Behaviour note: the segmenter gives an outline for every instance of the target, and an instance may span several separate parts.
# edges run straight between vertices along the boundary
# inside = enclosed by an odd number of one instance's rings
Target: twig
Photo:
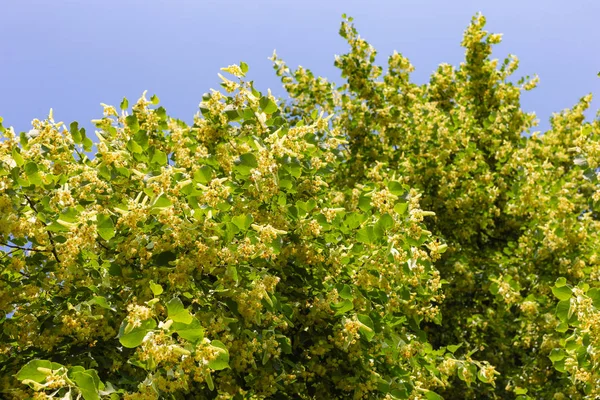
[[[102,247],[106,250],[111,250],[103,244],[100,240],[96,239],[96,242]]]
[[[47,234],[48,234],[49,240],[52,246],[52,247],[51,251],[56,261],[56,262],[60,264],[60,261],[58,255],[56,251],[56,247],[55,242],[54,242],[52,233],[50,231],[46,230]],[[38,213],[34,203],[25,193],[24,196],[28,202],[30,206],[34,211],[34,212]]]
[[[10,244],[6,243],[0,243],[0,246],[4,246],[12,249],[28,251],[41,252],[51,252],[51,250],[44,249],[28,248],[20,246]]]

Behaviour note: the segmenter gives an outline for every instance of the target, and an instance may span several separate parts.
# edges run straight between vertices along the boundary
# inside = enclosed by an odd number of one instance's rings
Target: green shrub
[[[340,87],[301,68],[293,72],[274,54],[273,63],[290,97],[286,102],[257,91],[246,78],[247,64],[224,67],[223,91],[206,94],[192,126],[168,116],[156,97],[142,98],[130,109],[125,98],[119,109],[104,105],[104,118],[95,121],[98,139],[95,145],[77,124],[34,120],[32,131],[18,135],[0,125],[0,231],[1,253],[0,310],[6,310],[0,322],[0,387],[9,398],[172,399],[333,399],[337,398],[438,399],[443,398],[593,399],[600,395],[600,276],[597,169],[600,163],[599,120],[583,121],[591,96],[552,118],[552,128],[541,136],[532,132],[536,117],[520,110],[520,91],[533,89],[538,79],[511,81],[519,62],[512,56],[500,64],[490,58],[492,48],[502,37],[483,30],[485,19],[478,14],[464,34],[465,62],[458,67],[442,64],[425,85],[410,83],[411,63],[397,52],[389,57],[387,72],[374,64],[375,50],[357,34],[351,19],[344,19],[340,32],[350,45],[350,52],[335,59],[345,81]]]

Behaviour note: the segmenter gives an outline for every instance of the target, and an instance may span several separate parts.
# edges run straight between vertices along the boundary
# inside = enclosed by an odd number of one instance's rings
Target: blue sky
[[[76,119],[89,129],[92,125],[89,121],[102,115],[101,102],[118,105],[124,95],[134,101],[145,90],[158,95],[170,115],[190,122],[204,92],[219,85],[218,68],[243,60],[251,66],[249,76],[263,92],[269,87],[278,95],[284,94],[267,58],[275,50],[292,68],[300,64],[335,81],[339,75],[333,65],[334,55],[346,52],[345,42],[337,34],[342,13],[353,16],[359,31],[379,52],[379,62],[385,64],[387,55],[396,50],[409,57],[416,69],[412,79],[422,84],[441,61],[457,65],[464,57],[459,45],[464,30],[476,11],[482,11],[488,20],[487,30],[504,34],[504,42],[496,48],[495,57],[502,58],[510,52],[520,57],[520,75],[540,75],[541,83],[537,90],[525,94],[522,104],[527,111],[536,111],[544,129],[551,113],[571,106],[582,96],[591,92],[600,99],[600,29],[600,0],[559,1],[555,0],[453,1],[403,0],[386,1],[320,0],[285,1],[265,0],[244,1],[190,0],[4,0],[0,6],[0,113],[6,126],[14,126],[17,132],[28,130],[32,118],[44,118],[53,107],[55,119],[68,123]],[[595,98],[590,118],[600,106],[600,100]]]

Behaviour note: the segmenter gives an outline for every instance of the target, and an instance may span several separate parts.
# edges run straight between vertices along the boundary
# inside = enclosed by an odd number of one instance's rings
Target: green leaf
[[[90,138],[83,136],[83,140],[83,145],[84,151],[88,152],[92,150],[93,144],[92,140]],[[85,131],[82,127],[81,131],[84,136],[85,135]]]
[[[209,390],[213,391],[215,388],[214,384],[210,371],[207,371],[204,375],[205,380],[209,389]]]
[[[369,316],[365,315],[360,315],[360,314],[356,316],[361,325],[359,329],[360,334],[368,340],[366,341],[371,341],[375,335],[374,326],[373,322]]]
[[[129,104],[127,98],[124,97],[121,103],[120,104],[120,109],[123,110],[127,110],[129,106]]]
[[[232,219],[232,223],[236,226],[242,231],[246,231],[251,225],[253,221],[253,219],[252,215],[248,214],[249,215],[242,215],[234,216]]]
[[[126,329],[129,324],[126,319],[123,321],[120,328],[118,336],[120,343],[125,347],[130,348],[134,348],[138,346],[142,343],[144,338],[148,332],[156,328],[157,325],[155,320],[152,318],[141,322],[140,326],[135,327],[126,333],[125,334]]]
[[[24,166],[24,170],[27,175],[30,175],[35,173],[39,171],[37,164],[33,162],[29,162]]]
[[[160,101],[157,95],[155,94],[151,96],[151,100],[150,98],[152,104],[155,105],[159,104]]]
[[[549,357],[552,362],[554,362],[559,361],[565,358],[566,354],[563,349],[554,349],[550,352]]]
[[[376,225],[379,228],[383,231],[385,231],[389,229],[394,226],[394,221],[392,217],[388,214],[386,213],[380,217]]]
[[[95,386],[100,390],[106,389],[105,388],[105,386],[103,382],[101,382],[101,381],[98,374],[96,370],[92,369],[88,369],[84,371],[84,372],[92,376],[93,380],[94,378]]]
[[[172,202],[163,194],[162,194],[156,198],[152,205],[152,208],[166,208],[171,206]]]
[[[212,174],[212,170],[213,169],[208,166],[205,165],[198,169],[194,172],[193,177],[194,181],[202,184],[206,184],[210,182],[212,180],[213,172]]]
[[[249,68],[247,63],[241,61],[239,65],[241,70],[244,75],[248,72]]]
[[[135,140],[132,139],[128,141],[126,148],[133,153],[139,154],[143,153],[143,149],[144,150]]]
[[[592,288],[586,293],[588,297],[592,299],[594,307],[600,309],[600,290],[596,288]]]
[[[163,166],[167,164],[168,161],[167,154],[160,150],[156,149],[153,156],[152,157],[151,161],[152,163],[156,163]]]
[[[83,139],[78,126],[78,122],[75,121],[70,124],[70,128],[69,131],[72,137],[75,144],[81,144]]]
[[[427,391],[426,393],[425,391],[425,396],[427,399],[428,400],[443,400],[443,398],[439,395],[436,393],[431,391]]]
[[[204,338],[204,331],[202,326],[200,322],[194,317],[191,322],[187,324],[179,322],[174,322],[171,326],[171,330],[177,333],[180,337],[193,343],[196,343]]]
[[[405,387],[401,389],[393,389],[389,391],[390,396],[394,399],[404,400],[409,398],[409,396]]]
[[[146,131],[145,130],[141,130],[136,133],[133,137],[133,139],[144,151],[148,149],[149,143],[149,139]]]
[[[48,225],[46,227],[48,231],[57,233],[62,232],[68,232],[69,230],[68,228],[55,221],[54,221]]]
[[[564,301],[559,301],[556,308],[556,316],[563,322],[568,322],[569,318],[569,312],[571,305],[570,301],[568,300],[562,300]]]
[[[300,165],[296,160],[285,165],[285,169],[288,171],[291,176],[295,178],[299,178],[302,174],[302,165]]]
[[[345,300],[353,300],[352,290],[350,286],[345,284],[344,284],[340,291],[339,289],[338,292],[340,293],[338,293],[341,298]]]
[[[260,99],[259,103],[261,110],[267,114],[271,114],[275,113],[278,109],[277,104],[270,99],[266,96],[264,96]]]
[[[564,360],[560,360],[553,362],[553,366],[557,371],[565,373],[564,372],[566,371],[565,366],[565,360],[563,359]]]
[[[101,214],[97,214],[97,231],[101,238],[102,238],[107,242],[115,236],[115,227],[111,217],[109,215]]]
[[[258,163],[256,158],[254,154],[250,153],[239,155],[239,159],[235,161],[235,170],[243,175],[249,175],[253,169],[258,167]]]
[[[390,181],[387,186],[388,186],[389,191],[394,195],[399,196],[403,195],[406,191],[406,188],[400,182],[394,181]]]
[[[105,297],[101,296],[94,296],[90,301],[89,299],[88,304],[92,305],[94,304],[99,306],[105,309],[112,310],[114,310],[110,305]]]
[[[28,146],[29,139],[27,134],[24,132],[20,132],[19,136],[20,140],[21,141],[19,141],[22,147],[23,148],[27,148]]]
[[[154,296],[158,296],[163,293],[163,287],[159,284],[154,283],[154,281],[150,281],[149,286],[150,284],[150,288],[153,293]]]
[[[43,182],[41,177],[38,171],[39,171],[37,164],[33,162],[28,162],[24,167],[24,169],[30,183],[35,185],[38,186],[42,186]]]
[[[165,108],[161,106],[154,110],[155,116],[156,114],[159,118],[159,119],[163,121],[166,120],[167,114],[166,115],[166,110]]]
[[[254,84],[252,80],[250,83],[252,94],[256,97],[260,98],[261,96],[261,92],[257,91],[254,87]]]
[[[228,121],[236,121],[240,119],[241,118],[240,111],[234,107],[232,106],[228,106],[224,111],[224,112],[227,117]],[[225,86],[227,85],[223,84],[221,84]]]
[[[363,211],[363,212],[367,212],[372,209],[371,201],[370,197],[369,197],[362,195],[359,197],[359,201],[358,205],[359,209]]]
[[[185,324],[189,324],[193,321],[193,317],[190,313],[184,306],[182,302],[178,297],[173,297],[167,304],[168,318],[176,322],[180,322]]]
[[[561,277],[557,279],[555,283],[555,287],[562,287],[566,285],[567,283],[566,279],[565,277]]]
[[[237,269],[235,266],[231,265],[232,266],[228,266],[226,272],[226,276],[228,277],[237,284],[238,284],[239,280]]]
[[[76,372],[84,372],[86,371],[84,367],[77,365],[76,366],[72,366],[68,371],[68,376],[71,377],[72,377],[72,374]]]
[[[232,223],[228,222],[223,224],[223,232],[224,230],[223,240],[226,242],[231,242],[236,234],[241,230],[235,225]]]
[[[495,295],[496,295],[499,293],[500,285],[496,282],[492,282],[489,287],[490,292]]]
[[[336,303],[332,303],[331,302],[330,307],[334,312],[335,310],[335,316],[339,316],[353,309],[354,308],[353,303],[351,300],[343,300],[343,301]]]
[[[367,244],[371,244],[375,243],[378,239],[382,237],[381,231],[376,229],[372,226],[368,226],[362,228],[357,232],[356,239],[359,242]]]
[[[82,395],[85,400],[99,400],[100,398],[97,386],[93,376],[87,372],[74,372],[72,375],[75,382],[80,390]]]
[[[26,380],[31,380],[40,383],[44,382],[49,371],[58,370],[63,366],[61,364],[50,362],[52,361],[36,359],[29,362],[19,370],[19,372],[15,375],[17,379],[21,381]],[[48,370],[45,373],[44,370]]]
[[[462,343],[458,345],[450,345],[446,346],[446,349],[452,353],[453,355],[461,346],[462,348]]]
[[[131,172],[128,168],[122,167],[116,167],[115,169],[119,175],[129,178],[131,174]]]
[[[567,300],[571,298],[572,294],[572,290],[567,286],[562,286],[556,287],[556,286],[552,288],[552,293],[560,300]]]
[[[21,156],[20,151],[16,146],[12,151],[12,157],[15,162],[16,165],[20,167],[21,166],[23,165],[24,161],[23,157]]]
[[[213,340],[210,345],[213,351],[216,351],[218,357],[208,362],[208,367],[214,370],[221,370],[229,368],[229,353],[227,347],[221,342],[217,340]]]
[[[126,117],[125,121],[127,126],[131,131],[132,134],[138,133],[139,129],[139,124],[136,116],[134,115],[130,115]]]
[[[558,332],[565,333],[569,328],[569,324],[565,322],[562,322],[554,329]]]
[[[408,208],[408,203],[404,202],[398,202],[394,207],[394,211],[399,215],[404,215],[406,212]]]

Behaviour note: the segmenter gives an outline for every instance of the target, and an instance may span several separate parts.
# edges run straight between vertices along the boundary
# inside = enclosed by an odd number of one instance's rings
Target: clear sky
[[[536,112],[544,128],[551,113],[571,106],[582,96],[591,92],[597,97],[588,116],[592,117],[600,106],[600,0],[498,0],[494,1],[444,0],[390,0],[386,1],[322,0],[221,0],[0,0],[0,113],[6,126],[14,126],[17,132],[29,130],[32,118],[44,118],[53,107],[55,119],[68,123],[76,119],[89,129],[92,125],[89,121],[102,115],[101,102],[118,105],[123,96],[135,101],[144,90],[157,94],[170,115],[190,122],[204,92],[219,85],[218,68],[243,60],[251,66],[249,76],[260,90],[272,89],[277,96],[284,94],[268,60],[274,48],[292,69],[300,64],[335,81],[339,75],[333,65],[334,55],[345,53],[346,45],[337,34],[342,13],[354,16],[359,33],[379,50],[379,62],[385,64],[387,55],[395,50],[409,57],[416,69],[412,79],[422,84],[441,61],[457,65],[464,57],[459,45],[464,30],[477,10],[483,12],[488,21],[487,30],[504,34],[504,42],[496,48],[495,57],[502,58],[511,52],[521,59],[520,75],[540,75],[540,86],[523,97],[524,109]]]

